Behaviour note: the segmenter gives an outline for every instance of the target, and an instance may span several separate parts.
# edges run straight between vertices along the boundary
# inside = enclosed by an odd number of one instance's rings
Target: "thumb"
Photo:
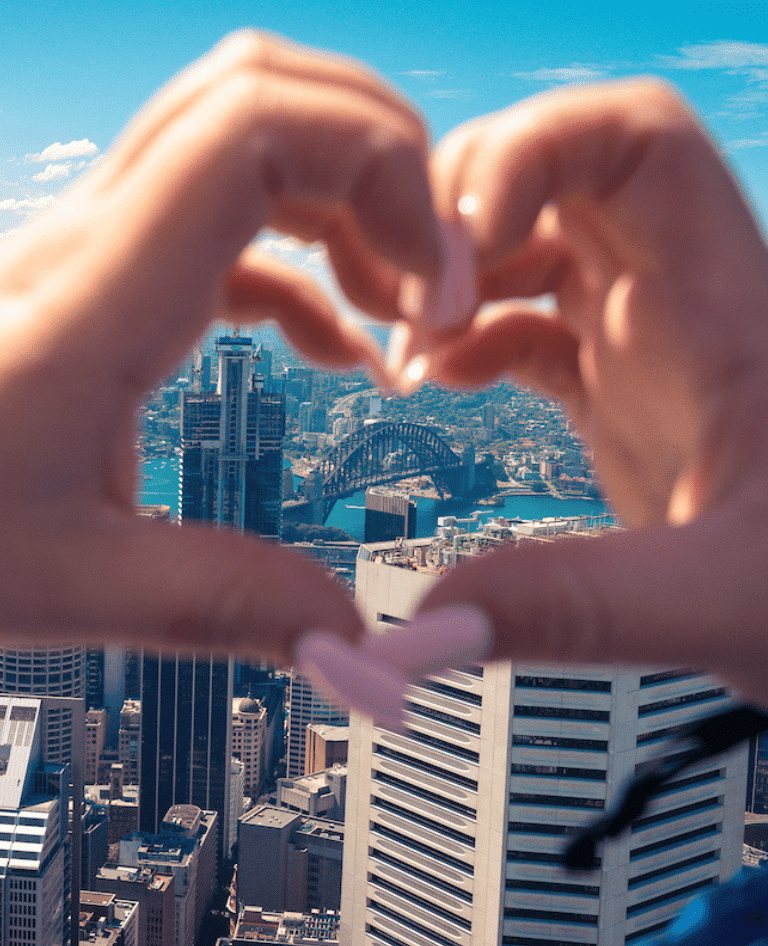
[[[762,620],[768,606],[768,590],[755,565],[765,558],[768,531],[754,512],[734,507],[715,510],[687,525],[676,528],[662,526],[630,532],[612,531],[599,536],[573,535],[556,542],[546,536],[518,542],[458,566],[436,585],[424,599],[408,632],[429,647],[426,635],[442,624],[442,635],[461,637],[456,625],[467,627],[467,608],[472,608],[474,627],[492,626],[494,639],[486,658],[583,664],[650,664],[679,666],[718,673],[753,700],[768,704],[768,689],[763,674],[768,648]]]
[[[352,600],[340,584],[318,565],[288,550],[242,534],[194,523],[180,528],[108,509],[72,528],[60,530],[54,542],[48,534],[33,544],[37,566],[33,578],[21,562],[17,582],[9,581],[4,588],[7,637],[48,643],[64,638],[186,651],[199,650],[264,657],[280,664],[290,664],[302,635],[321,630],[354,644],[362,635],[362,624]]]

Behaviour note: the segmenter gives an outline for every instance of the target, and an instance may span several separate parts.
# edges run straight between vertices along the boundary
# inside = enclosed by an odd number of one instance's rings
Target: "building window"
[[[526,688],[566,690],[611,693],[611,683],[607,681],[572,678],[556,678],[536,676],[515,676],[515,683],[516,687]]]
[[[609,711],[581,709],[569,707],[514,705],[514,716],[519,717],[565,719],[590,721],[609,722],[610,716]]]

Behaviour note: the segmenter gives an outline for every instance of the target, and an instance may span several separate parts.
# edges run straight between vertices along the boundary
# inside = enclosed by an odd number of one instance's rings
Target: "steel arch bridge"
[[[363,428],[345,438],[316,468],[321,476],[325,519],[329,515],[336,500],[368,487],[391,482],[414,475],[430,475],[440,491],[456,491],[462,481],[463,461],[440,436],[427,426],[408,422],[398,423],[383,422]]]

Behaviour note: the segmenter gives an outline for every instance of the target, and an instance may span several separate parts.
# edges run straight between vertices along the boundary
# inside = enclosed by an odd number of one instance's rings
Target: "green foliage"
[[[284,523],[282,529],[282,541],[286,543],[305,542],[312,542],[316,540],[335,542],[350,542],[355,540],[342,530],[334,527],[297,523]]]

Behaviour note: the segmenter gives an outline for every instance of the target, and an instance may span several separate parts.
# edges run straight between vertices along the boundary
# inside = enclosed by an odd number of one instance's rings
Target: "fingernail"
[[[372,717],[375,724],[396,731],[402,731],[405,693],[410,681],[399,669],[348,645],[334,634],[324,631],[311,631],[298,641],[294,651],[297,671],[319,685],[334,702],[338,702]]]
[[[440,282],[427,288],[422,306],[424,325],[433,331],[444,332],[462,325],[472,317],[477,306],[476,268],[474,247],[461,219],[443,224],[443,235],[446,247],[447,264]]]
[[[398,668],[407,675],[420,676],[450,667],[458,668],[481,661],[491,653],[494,637],[491,621],[485,612],[472,606],[448,606],[423,613],[408,624],[379,635],[370,635],[360,648],[374,659]]]

